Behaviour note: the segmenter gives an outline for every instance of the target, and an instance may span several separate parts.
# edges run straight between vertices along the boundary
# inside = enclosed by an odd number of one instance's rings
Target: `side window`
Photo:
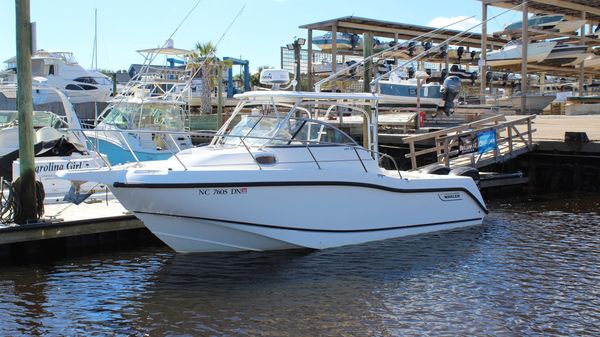
[[[96,80],[94,78],[90,77],[80,77],[75,79],[72,81],[83,83],[94,84],[98,84]]]
[[[72,84],[68,84],[65,88],[65,89],[70,90],[83,90],[83,88],[81,86]]]
[[[49,68],[48,75],[54,75],[55,73],[54,65],[49,65]]]
[[[97,87],[89,85],[83,84],[75,85],[77,84],[68,84],[65,88],[65,89],[72,90],[96,90],[97,88]]]

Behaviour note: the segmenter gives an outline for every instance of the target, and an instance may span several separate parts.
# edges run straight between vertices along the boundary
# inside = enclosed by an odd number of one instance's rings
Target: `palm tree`
[[[203,43],[197,42],[192,57],[192,61],[195,67],[199,67],[201,72],[202,85],[201,106],[201,111],[204,113],[212,113],[211,97],[216,85],[220,89],[222,85],[222,79],[221,75],[223,70],[232,67],[232,62],[228,60],[223,62],[216,57],[216,47],[210,42]]]
[[[214,87],[215,77],[214,75],[215,65],[218,60],[215,55],[216,51],[215,47],[211,42],[203,43],[198,42],[196,44],[194,52],[192,56],[194,64],[194,68],[199,67],[201,74],[202,83],[201,106],[201,113],[208,113],[212,112],[211,95]]]

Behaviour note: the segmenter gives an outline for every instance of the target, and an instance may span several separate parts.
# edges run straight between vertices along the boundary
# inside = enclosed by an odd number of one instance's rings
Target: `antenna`
[[[94,11],[94,35],[93,52],[92,57],[91,68],[97,70],[98,68],[97,61],[98,57],[97,40],[97,8],[95,8]]]

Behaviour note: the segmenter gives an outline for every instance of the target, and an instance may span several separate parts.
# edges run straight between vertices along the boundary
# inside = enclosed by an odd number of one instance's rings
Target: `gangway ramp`
[[[535,115],[523,116],[511,116],[507,119],[504,115],[500,114],[491,117],[449,128],[432,132],[405,137],[402,142],[409,145],[409,153],[404,156],[411,160],[411,169],[415,170],[424,165],[419,165],[418,157],[434,153],[438,163],[442,164],[452,169],[457,167],[468,166],[479,168],[506,161],[528,152],[534,150],[533,135],[535,131],[532,126]],[[417,143],[424,144],[433,144],[433,146],[425,148],[421,146],[417,150]]]

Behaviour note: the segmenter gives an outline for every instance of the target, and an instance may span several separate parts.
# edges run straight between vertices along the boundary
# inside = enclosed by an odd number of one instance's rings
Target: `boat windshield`
[[[33,127],[36,129],[44,127],[51,127],[57,129],[64,128],[68,128],[67,124],[62,118],[55,114],[50,112],[44,111],[34,111],[33,114],[33,121],[32,119]],[[0,126],[11,124],[17,122],[18,115],[18,111],[0,111]]]
[[[287,119],[274,116],[248,115],[242,117],[238,123],[223,137],[220,143],[224,145],[237,146],[243,143],[248,146],[288,146],[324,144],[347,144],[356,145],[355,141],[342,131],[326,123],[320,121],[304,118],[291,118]]]
[[[522,45],[520,44],[522,43],[517,40],[511,40],[505,44],[504,48],[505,48],[513,46],[517,46]]]
[[[51,127],[57,129],[64,128],[68,128],[68,124],[61,118],[57,115],[53,113],[45,111],[34,111],[33,116],[33,124],[34,128]]]
[[[0,126],[10,124],[16,121],[17,117],[17,112],[15,111],[0,111]]]
[[[111,125],[121,129],[151,129],[158,130],[179,131],[184,129],[183,112],[181,106],[175,104],[153,103],[137,104],[139,103],[120,103],[113,105],[111,110],[101,123]]]

